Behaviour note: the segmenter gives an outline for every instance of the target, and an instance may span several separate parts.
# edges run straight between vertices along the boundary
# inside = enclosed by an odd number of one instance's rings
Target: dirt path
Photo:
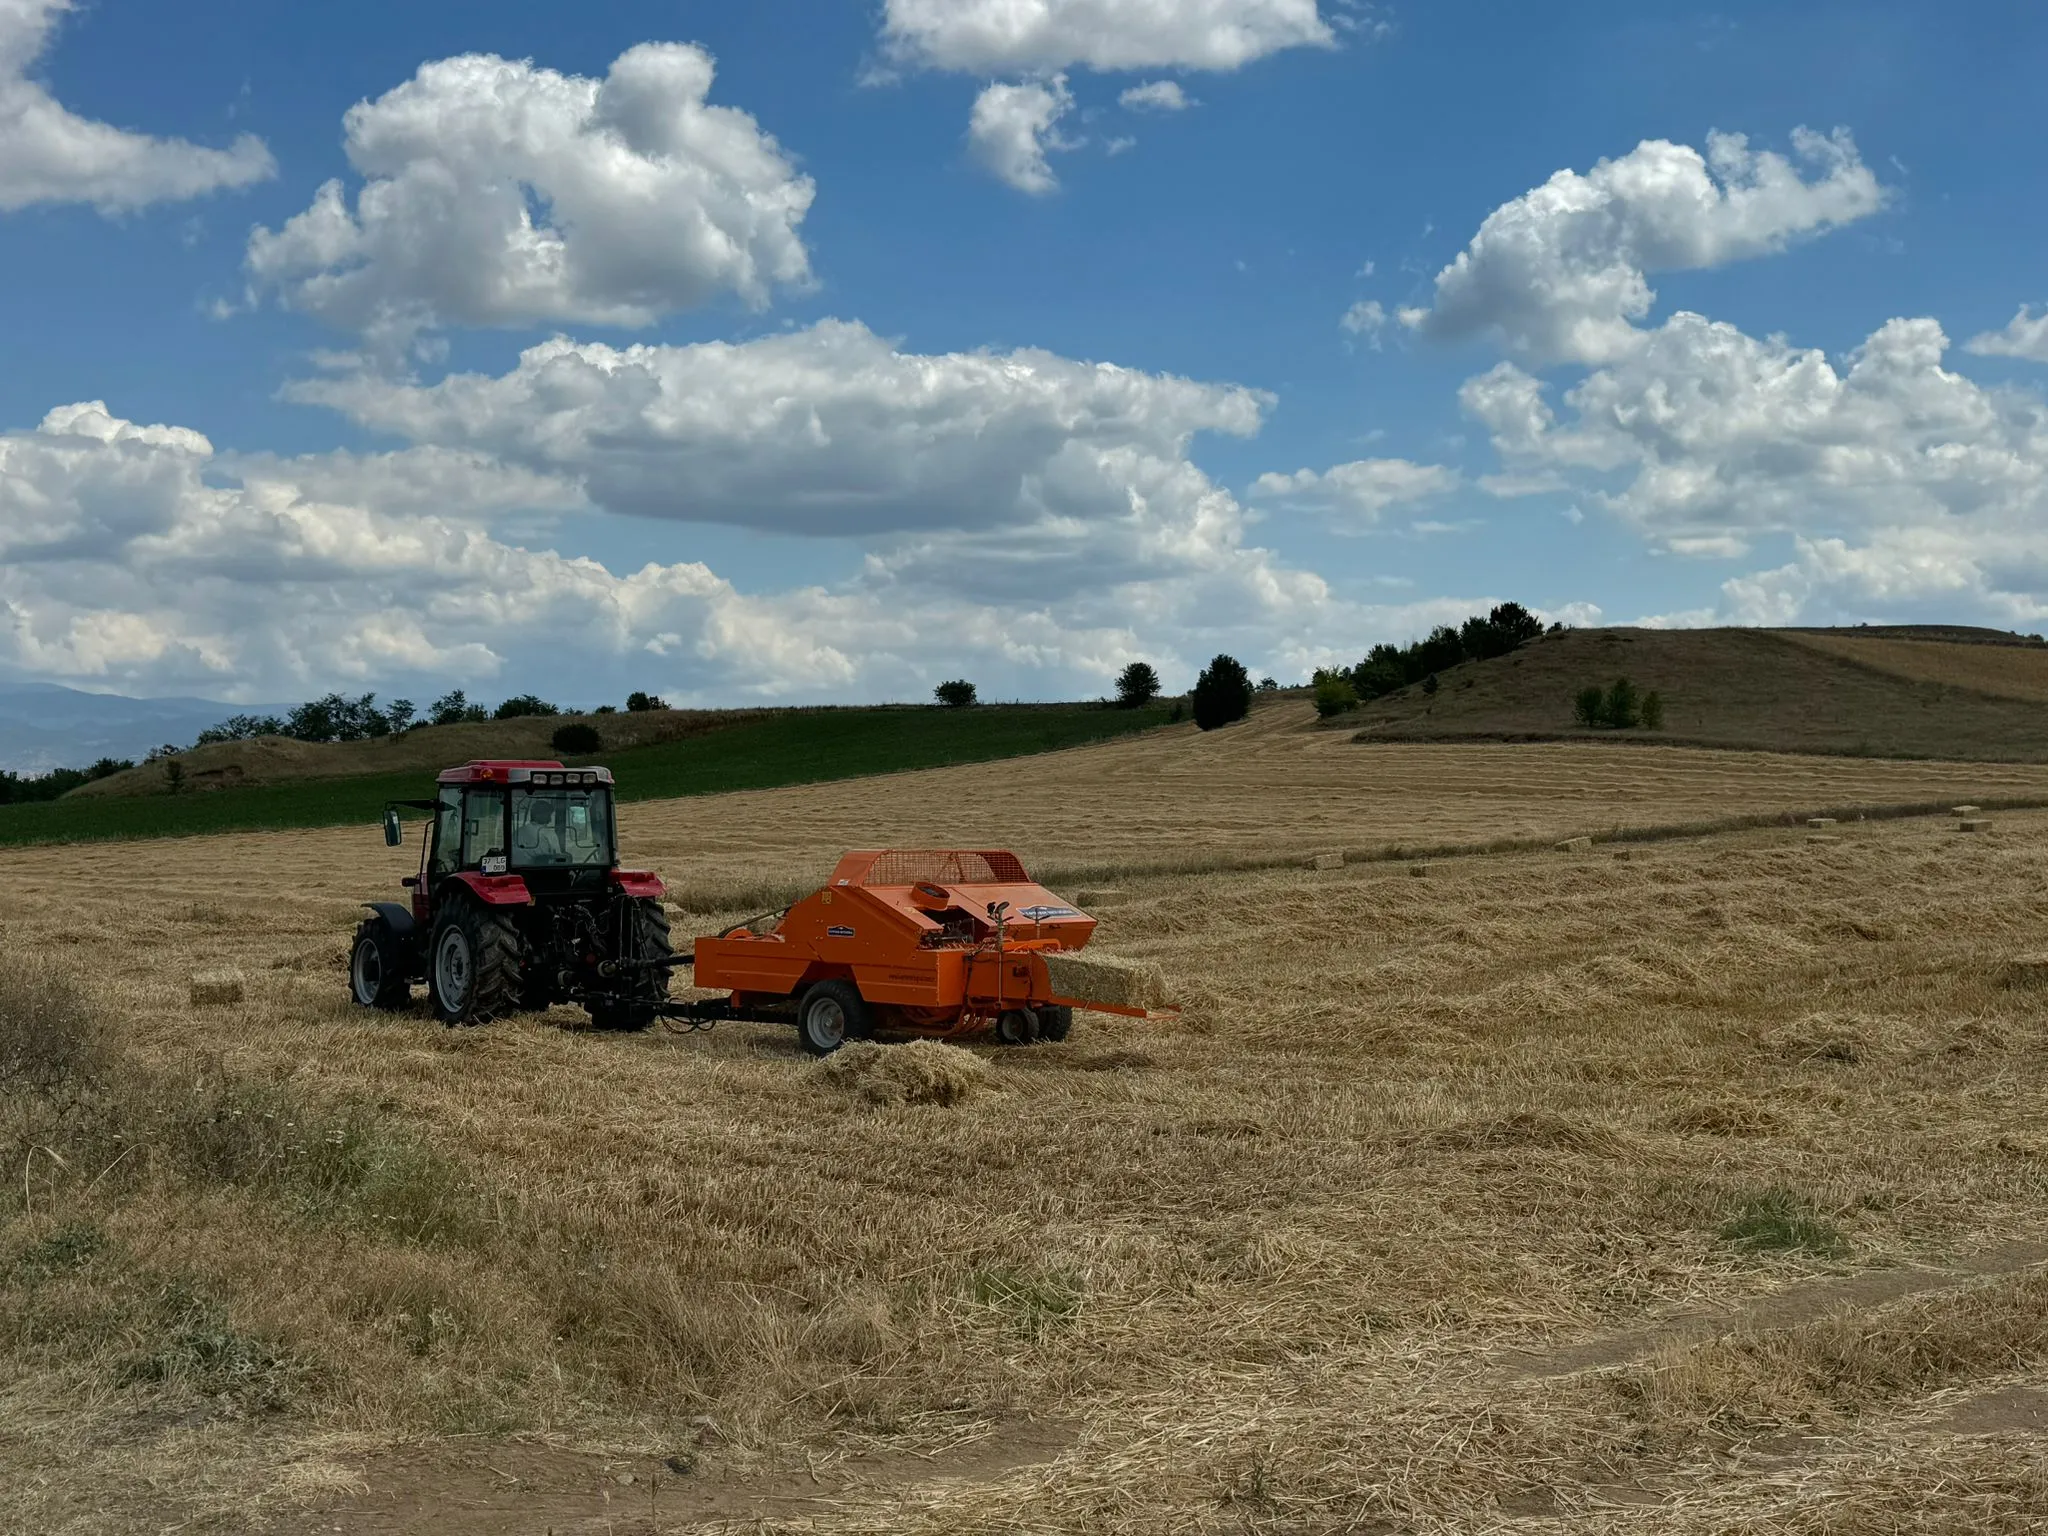
[[[906,1499],[965,1483],[991,1483],[1022,1469],[1049,1461],[1073,1442],[1072,1427],[1023,1422],[1003,1425],[936,1455],[855,1454],[819,1465],[808,1473],[745,1477],[695,1468],[695,1452],[666,1458],[581,1452],[524,1441],[456,1440],[377,1453],[353,1469],[366,1489],[303,1511],[301,1529],[352,1536],[487,1536],[633,1536],[827,1513],[853,1500]]]
[[[1668,1348],[1696,1345],[1727,1333],[1797,1327],[1838,1312],[1870,1309],[1911,1296],[1961,1289],[1984,1279],[2011,1274],[2048,1262],[2048,1242],[2002,1244],[1967,1257],[1951,1267],[1885,1269],[1802,1280],[1775,1294],[1735,1307],[1689,1312],[1648,1327],[1610,1333],[1509,1363],[1506,1374],[1518,1379],[1551,1379],[1633,1363]]]

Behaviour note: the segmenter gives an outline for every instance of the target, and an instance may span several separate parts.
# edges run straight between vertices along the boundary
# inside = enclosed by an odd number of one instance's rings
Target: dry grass
[[[828,1085],[857,1094],[868,1102],[879,1105],[924,1104],[949,1106],[960,1104],[991,1087],[995,1077],[979,1058],[958,1046],[934,1040],[915,1040],[888,1046],[867,1042],[850,1042],[814,1069]]]
[[[1102,942],[1173,976],[1184,1016],[1164,1026],[1087,1015],[1066,1047],[927,1047],[989,1089],[949,1109],[810,1068],[786,1028],[724,1025],[707,1037],[602,1038],[529,1018],[469,1033],[351,1011],[340,962],[356,899],[390,888],[402,867],[370,830],[8,853],[9,949],[48,957],[0,995],[63,1027],[0,1028],[0,1059],[43,1062],[0,1088],[0,1150],[36,1147],[0,1191],[0,1527],[43,1530],[391,1528],[348,1513],[348,1486],[414,1476],[384,1444],[475,1445],[515,1476],[540,1453],[514,1435],[691,1463],[682,1487],[751,1488],[794,1466],[804,1499],[732,1510],[733,1529],[975,1531],[2023,1531],[2048,1497],[2038,1442],[1974,1442],[1939,1427],[1959,1395],[2048,1372],[2040,1273],[2021,1267],[1887,1302],[1629,1355],[1625,1339],[1663,1319],[1715,1316],[1807,1278],[1924,1265],[2048,1237],[2048,1111],[2031,1088],[2048,1033],[2034,994],[1999,984],[2003,957],[2040,947],[2048,815],[2008,813],[1981,839],[1932,819],[1843,825],[1838,844],[1769,829],[1605,852],[1445,858],[1420,882],[1395,865],[1119,877]],[[1141,871],[1199,834],[1219,859],[1474,834],[1543,836],[1875,799],[1980,799],[2039,790],[2038,770],[1544,748],[1359,750],[1280,719],[1188,744],[1185,768],[1144,740],[1105,750],[1092,777],[1001,795],[999,766],[627,811],[629,847],[727,900],[820,869],[843,843],[1016,840],[1030,858]],[[241,1005],[193,1010],[185,981],[198,967],[242,970]],[[1619,1338],[1605,1367],[1551,1375],[1512,1366]],[[460,1530],[578,1528],[554,1507]]]
[[[1959,643],[1910,639],[1861,637],[1851,633],[1784,632],[1784,638],[1816,651],[1906,679],[2035,703],[2048,702],[2048,646]]]

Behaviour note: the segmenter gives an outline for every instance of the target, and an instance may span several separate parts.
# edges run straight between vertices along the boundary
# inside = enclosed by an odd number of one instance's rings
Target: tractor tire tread
[[[384,916],[371,916],[359,924],[350,948],[351,993],[352,997],[356,953],[366,941],[377,945],[382,966],[381,980],[376,996],[366,1006],[383,1011],[400,1011],[410,1003],[410,983],[404,961],[403,946]]]

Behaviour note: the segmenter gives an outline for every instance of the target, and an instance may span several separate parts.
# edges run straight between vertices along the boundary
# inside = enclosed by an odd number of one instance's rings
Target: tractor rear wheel
[[[349,965],[351,997],[358,1006],[394,1012],[407,1006],[410,1000],[409,968],[404,946],[385,917],[373,916],[360,923],[353,942]]]
[[[634,973],[627,981],[632,996],[624,1002],[593,1003],[588,1008],[593,1029],[612,1032],[641,1032],[653,1025],[667,999],[671,973],[665,969],[651,969]],[[668,959],[673,954],[669,915],[658,900],[643,898],[634,900],[627,920],[629,927],[626,958],[645,961]]]
[[[869,1007],[853,983],[841,979],[818,982],[806,992],[799,1006],[797,1024],[800,1041],[807,1052],[822,1057],[836,1051],[849,1039],[872,1033],[872,1017]]]
[[[519,937],[510,917],[473,900],[458,899],[434,926],[428,956],[429,992],[436,1015],[448,1026],[486,1023],[516,1011],[522,991]]]
[[[1072,1029],[1074,1009],[1069,1005],[1048,1005],[1037,1009],[1039,1025],[1039,1039],[1049,1042],[1061,1042],[1067,1039]]]

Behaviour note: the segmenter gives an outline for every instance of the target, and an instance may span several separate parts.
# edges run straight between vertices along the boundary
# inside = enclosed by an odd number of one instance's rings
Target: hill
[[[480,758],[549,758],[557,755],[550,743],[554,732],[568,723],[586,723],[598,730],[609,754],[699,736],[759,720],[772,712],[757,710],[703,711],[658,710],[627,714],[537,716],[413,728],[403,734],[351,742],[311,743],[277,735],[198,746],[178,754],[188,788],[204,791],[406,772],[431,772],[448,765]],[[163,764],[152,763],[84,785],[71,793],[76,798],[162,794],[166,787]]]
[[[1795,752],[1986,761],[2048,761],[2048,646],[1995,631],[1866,629],[1789,631],[1608,628],[1554,632],[1505,657],[1459,665],[1440,674],[1434,696],[1413,685],[1341,717],[1361,741],[1614,739],[1617,733],[1582,730],[1573,723],[1572,699],[1580,689],[1624,676],[1664,699],[1667,720],[1661,735],[1629,731],[1626,738],[1682,744]]]
[[[135,699],[119,695],[88,693],[56,685],[15,683],[0,687],[0,770],[37,775],[59,767],[82,767],[104,757],[138,759],[165,742],[181,743],[240,709],[271,713],[276,707],[226,704],[198,698]]]
[[[721,723],[673,739],[606,751],[593,758],[615,769],[621,801],[680,798],[714,792],[804,784],[1024,756],[1132,734],[1166,723],[1166,707],[1122,710],[1087,704],[958,708],[905,706],[784,711],[710,718]],[[485,750],[496,752],[519,746],[500,726],[477,725],[414,733],[428,739],[417,760],[402,771],[282,778],[274,782],[170,793],[73,795],[55,802],[0,807],[0,845],[191,835],[244,830],[318,827],[373,822],[388,800],[418,797],[430,789],[432,771]],[[549,757],[544,732],[530,752]],[[531,723],[552,729],[560,719]]]

